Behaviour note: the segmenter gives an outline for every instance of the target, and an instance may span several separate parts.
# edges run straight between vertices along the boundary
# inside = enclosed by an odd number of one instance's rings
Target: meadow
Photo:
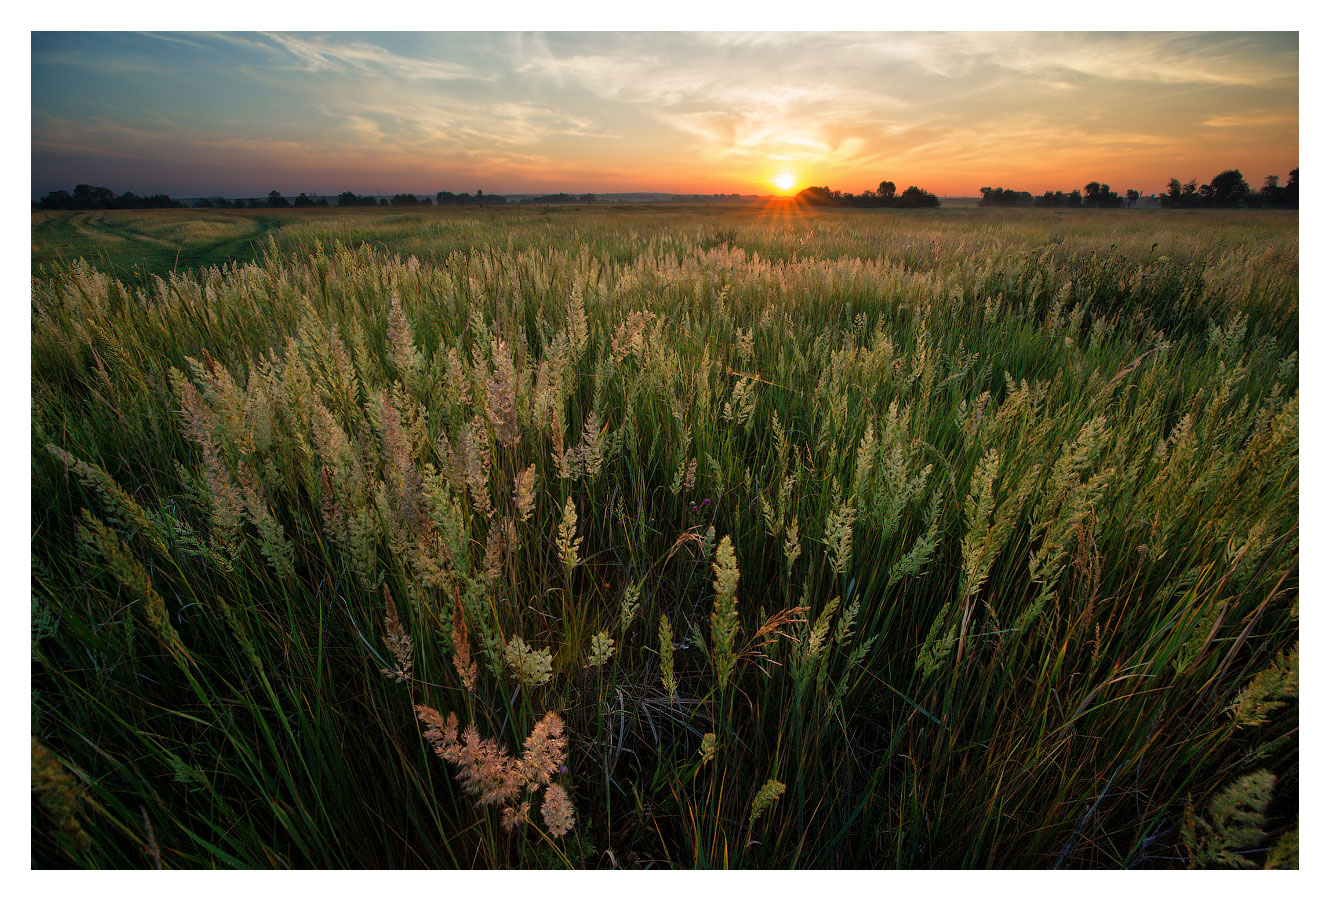
[[[175,211],[32,215],[32,858],[34,867],[1113,868],[1298,866],[1298,249],[1296,213],[1239,211],[800,210],[757,206],[475,210]]]

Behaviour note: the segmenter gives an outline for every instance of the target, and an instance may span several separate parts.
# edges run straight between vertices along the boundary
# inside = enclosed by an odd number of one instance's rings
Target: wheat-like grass
[[[34,862],[96,866],[583,866],[650,861],[653,866],[1115,866],[1278,863],[1296,859],[1299,447],[1297,233],[1279,216],[1060,215],[1054,243],[1046,215],[1019,211],[843,212],[785,220],[716,208],[332,214],[325,221],[285,218],[253,263],[117,278],[83,262],[41,269],[32,280],[33,732],[49,755],[35,771]],[[415,705],[425,742],[401,711]]]

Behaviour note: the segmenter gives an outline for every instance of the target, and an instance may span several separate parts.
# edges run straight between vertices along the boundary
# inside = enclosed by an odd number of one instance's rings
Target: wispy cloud
[[[948,33],[911,35],[900,40],[857,39],[851,44],[856,52],[875,54],[885,59],[907,59],[930,72],[949,78],[961,78],[991,71],[1029,75],[1078,73],[1108,82],[1139,81],[1172,84],[1208,84],[1228,86],[1255,86],[1296,83],[1296,47],[1273,51],[1261,35],[1189,33]]]
[[[161,75],[166,71],[160,63],[141,58],[122,56],[115,57],[95,56],[69,51],[48,53],[44,59],[45,64],[107,75]]]
[[[1265,126],[1293,123],[1297,120],[1296,114],[1256,114],[1252,115],[1228,115],[1216,116],[1206,119],[1202,124],[1208,127],[1217,128],[1239,128]]]
[[[484,79],[488,77],[472,71],[460,64],[396,54],[376,44],[361,41],[341,42],[326,39],[306,38],[280,33],[265,33],[265,37],[284,50],[295,60],[297,68],[310,73],[334,73],[359,77],[370,76],[392,79],[449,81],[460,79]]]
[[[1293,34],[1059,33],[721,33],[379,34],[191,33],[33,35],[33,164],[44,154],[141,160],[148,175],[154,158],[206,174],[261,166],[306,178],[311,172],[417,173],[432,179],[492,178],[496,191],[576,177],[579,190],[671,186],[678,189],[753,190],[783,166],[807,181],[849,186],[884,176],[951,192],[975,190],[974,180],[1076,183],[1077,178],[1159,181],[1231,155],[1222,165],[1277,171],[1297,165],[1297,36]]]

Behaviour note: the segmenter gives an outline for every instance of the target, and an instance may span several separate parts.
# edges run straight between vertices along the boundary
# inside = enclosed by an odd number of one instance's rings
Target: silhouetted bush
[[[144,209],[167,208],[183,208],[184,204],[164,194],[157,194],[141,197],[129,191],[117,196],[108,188],[79,183],[71,193],[61,190],[49,192],[38,201],[37,207],[46,210]]]
[[[1029,192],[1001,188],[982,187],[979,191],[981,195],[978,206],[992,207],[1001,206],[1005,207],[1024,206],[1031,206],[1035,203],[1033,197]]]
[[[899,195],[895,195],[895,184],[884,180],[875,190],[866,190],[858,195],[846,193],[823,186],[811,186],[800,191],[796,198],[807,206],[889,207],[896,208],[923,208],[941,206],[937,196],[913,185]]]

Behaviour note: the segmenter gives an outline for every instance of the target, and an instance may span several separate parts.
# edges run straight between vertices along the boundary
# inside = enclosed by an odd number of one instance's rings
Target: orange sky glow
[[[786,194],[812,184],[858,193],[886,179],[945,195],[975,196],[982,185],[1040,192],[1079,188],[1091,179],[1155,194],[1173,177],[1206,181],[1223,169],[1239,167],[1253,186],[1298,166],[1298,38],[1296,33],[620,33],[156,34],[33,33],[33,195],[83,182],[178,196],[318,193],[472,192],[504,193],[661,191],[687,193]]]

